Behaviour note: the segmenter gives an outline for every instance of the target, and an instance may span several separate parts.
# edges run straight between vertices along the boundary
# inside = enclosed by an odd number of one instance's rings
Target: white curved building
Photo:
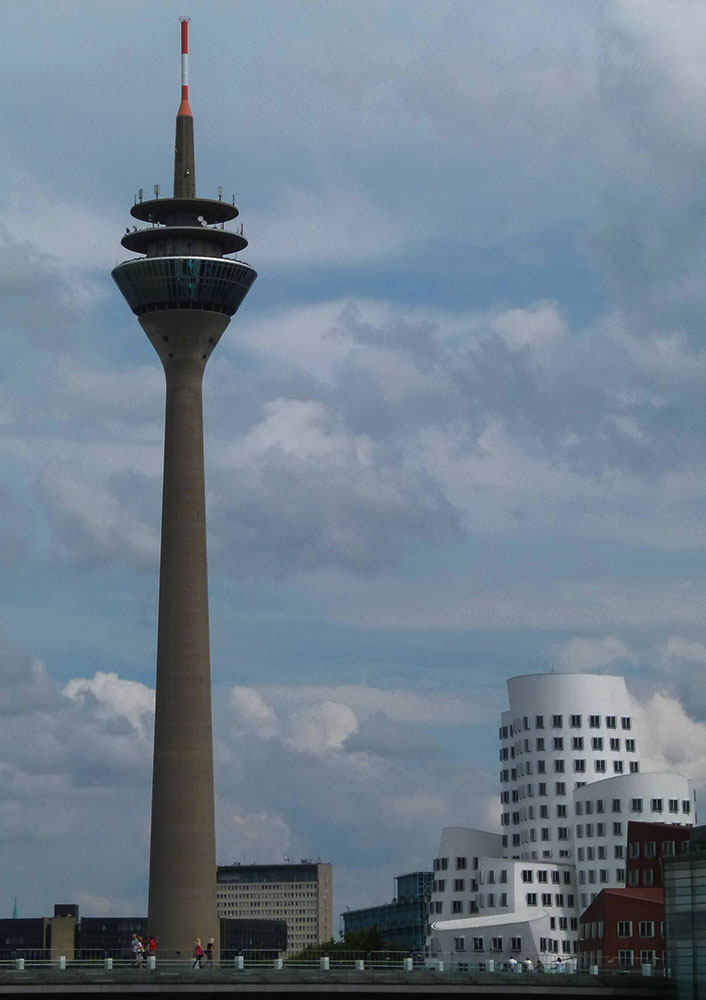
[[[454,826],[443,829],[430,902],[428,950],[431,957],[449,961],[503,961],[527,956],[550,965],[560,956],[565,958],[578,954],[578,918],[601,889],[625,886],[627,823],[632,819],[692,826],[696,819],[694,794],[687,779],[680,775],[642,772],[630,701],[623,677],[552,673],[518,676],[508,680],[509,709],[502,713],[500,729],[500,767],[501,836]]]
[[[576,788],[595,780],[639,771],[639,757],[632,725],[630,702],[623,677],[553,673],[513,677],[507,683],[510,708],[501,716],[500,739],[501,824],[503,828],[503,846],[511,857],[522,859],[573,860],[572,795]]]
[[[661,773],[635,773],[585,785],[574,792],[574,839],[575,845],[578,899],[581,910],[585,909],[603,888],[625,886],[627,830],[629,820],[691,826],[695,816],[695,796],[689,782],[684,776]]]

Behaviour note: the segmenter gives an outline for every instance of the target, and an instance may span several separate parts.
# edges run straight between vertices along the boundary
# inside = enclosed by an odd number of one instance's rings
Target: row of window
[[[551,877],[552,884],[559,884],[562,875],[564,885],[570,885],[572,881],[571,870],[566,870],[560,873],[557,869],[549,872],[545,869],[523,869],[521,872],[521,878],[523,883],[533,883],[535,874],[538,883],[547,883],[549,874]]]
[[[592,869],[586,870],[579,870],[578,875],[579,885],[592,884],[600,883],[601,884],[608,884],[610,880],[608,869],[602,869],[598,870]],[[615,880],[619,885],[625,882],[625,868],[615,868]]]
[[[433,871],[446,871],[449,867],[449,857],[437,858],[433,860]],[[455,857],[455,866],[456,870],[466,870],[468,866],[468,859],[465,857]],[[473,857],[473,869],[477,869],[478,865],[478,857]]]
[[[533,763],[528,761],[516,768],[504,769],[500,772],[500,783],[505,783],[509,781],[516,781],[520,778],[533,773]],[[558,758],[551,761],[553,773],[565,773],[567,769],[566,762],[563,758]],[[587,772],[586,759],[576,757],[573,761],[573,772],[582,774]],[[608,772],[608,762],[601,758],[593,761],[593,769],[595,773],[604,774]],[[624,761],[615,758],[612,762],[612,770],[614,774],[621,774],[625,773]],[[547,774],[546,760],[536,761],[537,769],[537,774]],[[639,761],[629,761],[629,773],[639,773]]]
[[[522,938],[518,936],[514,936],[510,938],[510,945],[509,950],[512,952],[522,952]],[[490,951],[503,952],[503,937],[492,937]],[[484,937],[472,937],[472,949],[476,952],[484,952]],[[456,937],[454,940],[454,951],[466,951],[466,941],[465,937]]]
[[[504,740],[522,731],[530,730],[530,718],[525,716],[514,720],[512,725],[507,725],[500,727],[499,738]],[[583,716],[579,714],[569,714],[568,719],[568,725],[572,728],[583,728]],[[564,728],[564,714],[554,714],[546,718],[551,718],[551,728]],[[601,728],[601,714],[591,714],[587,716],[589,728]],[[605,720],[605,728],[610,729],[617,729],[617,717],[613,715],[606,715]],[[535,715],[534,729],[545,729],[545,715]],[[621,717],[620,723],[623,730],[631,730],[631,717]]]
[[[653,869],[643,869],[642,871],[638,870],[630,870],[628,873],[628,878],[627,883],[629,887],[636,887],[641,884],[644,886],[654,886],[656,883],[655,873]]]
[[[537,737],[533,752],[530,740],[526,738],[522,741],[517,741],[513,747],[502,747],[499,752],[499,757],[501,761],[513,760],[518,756],[528,753],[540,753],[547,752],[545,737]],[[606,742],[603,737],[592,737],[591,742],[591,750],[602,752],[606,747]],[[612,752],[621,752],[621,739],[617,737],[610,737],[607,742],[607,748]],[[584,737],[571,737],[570,749],[576,751],[583,751],[585,744]],[[551,750],[556,751],[563,751],[565,747],[564,737],[553,737],[551,743]],[[636,744],[634,739],[624,739],[624,747],[626,752],[632,753],[636,752]],[[566,748],[569,749],[569,743],[567,739]]]
[[[585,848],[582,846],[578,847],[576,853],[578,863],[586,860],[591,861],[596,859],[603,860],[607,860],[607,846],[601,844],[596,847],[588,846]],[[613,845],[613,855],[614,859],[621,860],[625,859],[625,848],[623,843]],[[615,828],[621,826],[621,824],[613,824],[615,834]]]

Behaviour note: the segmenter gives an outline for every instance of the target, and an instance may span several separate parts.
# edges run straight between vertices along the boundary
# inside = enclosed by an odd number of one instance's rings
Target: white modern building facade
[[[457,963],[530,959],[552,965],[560,958],[571,961],[578,952],[578,917],[602,888],[625,886],[627,827],[629,819],[688,825],[695,823],[694,794],[687,779],[677,774],[641,772],[638,738],[634,730],[631,705],[623,677],[552,673],[520,676],[508,680],[509,709],[502,713],[500,728],[500,835],[452,826],[443,830],[430,901],[428,951],[431,958]]]

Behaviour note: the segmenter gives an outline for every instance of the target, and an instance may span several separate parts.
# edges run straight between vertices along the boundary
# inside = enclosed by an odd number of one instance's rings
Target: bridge
[[[276,993],[298,996],[315,994],[377,997],[382,994],[409,995],[418,998],[459,997],[492,998],[526,996],[585,999],[622,997],[628,1000],[664,1000],[671,995],[672,982],[667,977],[644,970],[623,973],[618,971],[585,973],[489,972],[468,967],[434,968],[402,959],[394,964],[337,962],[321,959],[317,962],[288,961],[280,959],[243,962],[242,957],[228,962],[214,962],[195,969],[190,961],[158,960],[152,957],[139,967],[127,959],[33,961],[22,959],[0,962],[0,996],[60,995],[67,996],[152,996],[159,994],[202,996],[236,992],[255,996]]]

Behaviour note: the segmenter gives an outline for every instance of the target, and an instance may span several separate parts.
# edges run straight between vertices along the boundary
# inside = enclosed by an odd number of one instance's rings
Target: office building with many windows
[[[217,899],[219,916],[244,919],[284,919],[287,925],[287,954],[291,955],[330,940],[333,936],[333,877],[331,864],[304,860],[300,863],[217,866]]]
[[[550,965],[560,957],[575,962],[579,949],[578,918],[604,888],[625,888],[627,863],[627,823],[632,819],[691,827],[695,818],[694,794],[687,779],[680,775],[642,772],[630,701],[623,677],[550,673],[508,679],[509,709],[502,713],[499,732],[501,832],[500,836],[454,827],[444,829],[434,870],[449,873],[432,884],[427,949],[430,956],[457,963],[472,950],[475,961],[507,961],[519,952]],[[460,860],[468,874],[464,880],[450,867]]]

